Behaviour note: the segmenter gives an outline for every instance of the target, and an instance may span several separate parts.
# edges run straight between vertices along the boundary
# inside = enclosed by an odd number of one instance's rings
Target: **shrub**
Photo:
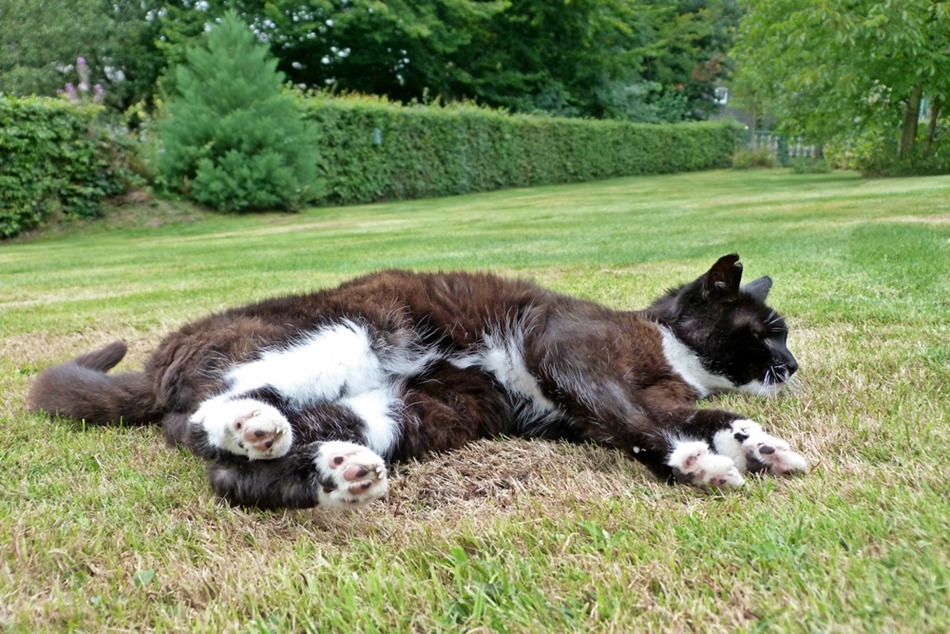
[[[774,168],[778,162],[774,152],[771,148],[761,147],[754,150],[742,147],[736,150],[732,157],[732,169],[738,169],[765,168]]]
[[[326,201],[343,204],[393,199],[409,199],[544,184],[578,182],[622,176],[676,172],[726,167],[742,135],[738,126],[727,123],[643,124],[510,114],[466,104],[400,106],[381,98],[355,95],[343,97],[315,95],[302,102],[307,118],[321,128],[321,168],[326,177]]]
[[[10,237],[41,224],[56,207],[69,217],[98,217],[102,198],[123,192],[126,186],[123,150],[126,142],[123,138],[93,124],[100,107],[90,105],[72,104],[62,100],[43,98],[17,98],[0,94],[0,237]]]
[[[832,171],[832,164],[823,158],[799,157],[789,160],[789,166],[795,174],[809,174],[828,173]]]
[[[902,158],[897,156],[897,129],[875,128],[855,133],[843,139],[837,139],[825,145],[825,155],[835,167],[858,170],[865,176],[900,176],[950,174],[950,135],[943,134],[939,130],[931,146],[927,147],[925,140],[919,138],[912,151]]]
[[[278,207],[293,209],[319,195],[317,134],[313,127],[305,122],[298,111],[294,97],[282,88],[283,75],[276,71],[277,59],[269,58],[267,46],[257,43],[253,34],[232,10],[208,34],[207,47],[192,47],[187,52],[187,65],[178,68],[176,85],[179,95],[168,104],[169,117],[160,127],[162,150],[158,157],[158,171],[168,185],[205,204],[224,211],[240,211]]]

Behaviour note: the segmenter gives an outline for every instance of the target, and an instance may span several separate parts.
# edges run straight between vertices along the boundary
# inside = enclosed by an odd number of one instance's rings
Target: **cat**
[[[799,367],[787,344],[787,324],[765,301],[773,281],[765,276],[741,287],[742,266],[736,253],[722,257],[698,279],[670,290],[642,311],[620,311],[487,273],[418,273],[395,270],[377,272],[313,294],[274,298],[207,316],[165,337],[140,371],[106,374],[126,355],[126,345],[120,341],[43,371],[26,397],[32,410],[103,424],[160,424],[168,443],[184,445],[208,460],[211,487],[231,503],[244,506],[354,508],[380,498],[388,489],[387,463],[453,449],[479,438],[506,435],[594,442],[622,450],[667,482],[726,488],[742,486],[744,472],[797,473],[807,470],[805,458],[751,420],[729,411],[695,408],[696,401],[715,392],[738,391],[767,396],[784,387]]]

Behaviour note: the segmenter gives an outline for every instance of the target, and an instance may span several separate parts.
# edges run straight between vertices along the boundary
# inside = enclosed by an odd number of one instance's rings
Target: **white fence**
[[[759,149],[766,148],[770,149],[782,164],[786,164],[790,159],[801,158],[820,158],[822,149],[817,145],[805,143],[803,137],[789,137],[767,131],[757,131],[755,136],[756,140],[755,147]]]

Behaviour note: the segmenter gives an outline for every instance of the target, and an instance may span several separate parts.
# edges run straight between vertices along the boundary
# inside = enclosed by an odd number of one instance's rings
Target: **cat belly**
[[[360,443],[382,456],[390,455],[399,437],[399,426],[396,415],[400,404],[392,370],[395,365],[403,371],[425,368],[428,355],[396,350],[379,350],[364,327],[351,321],[343,321],[315,332],[293,344],[264,351],[257,359],[234,367],[225,376],[225,391],[203,402],[190,420],[198,440],[192,445],[208,444],[215,449],[256,459],[279,458],[292,448],[281,444],[280,451],[258,452],[247,440],[255,431],[247,430],[259,417],[250,415],[256,411],[265,411],[284,439],[294,435],[306,441],[330,438]],[[328,420],[320,408],[330,410],[340,420],[358,419],[361,423],[356,430],[353,425],[331,424],[324,430],[313,428]],[[275,420],[274,409],[282,420]]]
[[[302,407],[320,401],[335,400],[345,392],[358,393],[378,388],[383,381],[383,369],[366,329],[348,321],[319,330],[296,344],[266,351],[256,360],[239,365],[227,373],[225,379],[229,386],[227,393],[235,395],[253,391],[266,386],[276,391],[294,407]]]
[[[353,321],[345,321],[316,331],[296,344],[265,351],[255,360],[234,367],[225,375],[227,390],[203,402],[191,420],[195,446],[209,445],[214,450],[261,459],[278,458],[290,450],[289,438],[303,443],[331,439],[360,443],[383,457],[414,457],[456,446],[452,436],[469,439],[500,433],[543,435],[543,428],[558,418],[555,404],[546,397],[524,361],[524,340],[518,329],[483,333],[477,345],[461,352],[420,345],[421,337],[408,335],[397,339],[405,342],[401,347],[374,341],[368,329]],[[456,395],[446,393],[444,406],[459,415],[430,420],[423,418],[406,419],[405,386],[415,383],[416,396],[421,382],[437,383],[446,379],[443,360],[453,368],[453,381],[468,381],[468,394],[478,390],[486,406],[483,412],[460,402]],[[454,429],[454,434],[444,438],[422,427],[440,425]],[[420,438],[401,443],[406,434],[419,434]],[[507,405],[491,408],[486,405],[489,400]],[[275,408],[283,414],[282,421],[273,415]],[[493,377],[486,388],[485,375]]]

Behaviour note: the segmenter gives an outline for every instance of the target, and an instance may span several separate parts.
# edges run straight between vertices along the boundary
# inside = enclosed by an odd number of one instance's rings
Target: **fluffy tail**
[[[27,401],[31,410],[101,424],[141,424],[160,421],[162,412],[158,405],[154,387],[143,372],[129,372],[112,375],[105,374],[123,359],[127,351],[126,344],[118,340],[99,350],[81,355],[71,361],[49,368],[38,377],[32,386],[27,397]]]

